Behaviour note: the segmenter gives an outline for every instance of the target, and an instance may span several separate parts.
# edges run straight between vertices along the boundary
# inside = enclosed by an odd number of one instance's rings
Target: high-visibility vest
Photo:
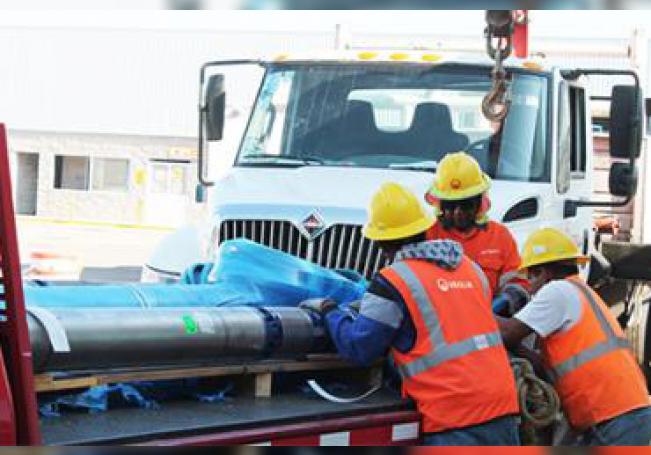
[[[507,287],[518,287],[528,294],[530,286],[525,274],[519,271],[521,260],[516,241],[507,227],[494,221],[489,221],[485,226],[475,229],[469,234],[459,232],[453,229],[447,230],[442,227],[442,223],[436,223],[426,232],[427,240],[446,239],[453,240],[461,244],[465,255],[481,267],[489,281],[493,294],[498,295]]]
[[[514,378],[491,307],[492,295],[487,281],[478,266],[465,257],[456,270],[447,270],[425,260],[409,259],[398,261],[380,272],[400,293],[406,304],[416,331],[415,345],[405,354],[393,348],[391,353],[403,379],[403,394],[413,398],[423,418],[424,432],[438,432],[480,424],[505,415],[517,414],[519,410]]]
[[[542,351],[568,419],[576,429],[585,429],[635,409],[649,406],[649,396],[643,374],[618,323],[600,297],[577,276],[566,278],[576,289],[582,304],[581,316],[578,322],[565,331],[557,331],[542,340]]]

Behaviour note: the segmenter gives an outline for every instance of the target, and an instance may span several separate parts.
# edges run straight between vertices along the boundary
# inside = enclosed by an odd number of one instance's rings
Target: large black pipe
[[[224,307],[220,308],[130,309],[30,309],[28,319],[35,372],[90,370],[129,367],[178,366],[211,364],[248,358],[294,357],[322,350],[327,343],[324,329],[315,324],[307,313],[297,308]]]

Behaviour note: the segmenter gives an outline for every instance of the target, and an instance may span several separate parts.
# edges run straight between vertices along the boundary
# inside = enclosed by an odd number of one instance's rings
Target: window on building
[[[55,155],[55,170],[54,189],[61,189],[115,191],[127,191],[129,182],[129,160],[112,158],[92,158],[84,156]]]
[[[55,169],[54,188],[59,189],[88,190],[89,188],[90,165],[90,161],[88,157],[80,156],[55,155]]]
[[[105,158],[94,158],[92,161],[92,189],[106,191],[127,191],[129,178],[129,160],[125,159]]]

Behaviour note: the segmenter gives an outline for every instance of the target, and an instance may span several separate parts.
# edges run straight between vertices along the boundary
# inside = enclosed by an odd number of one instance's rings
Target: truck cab
[[[493,60],[460,58],[441,53],[351,50],[309,55],[284,55],[264,61],[213,62],[203,66],[200,110],[199,179],[209,190],[211,214],[204,251],[198,251],[195,230],[172,235],[145,266],[149,282],[179,276],[191,261],[179,262],[179,250],[195,262],[209,261],[222,241],[244,237],[334,269],[353,269],[369,279],[385,262],[376,245],[361,235],[367,204],[375,190],[384,182],[395,181],[423,196],[432,180],[437,164],[447,153],[463,150],[475,157],[492,180],[490,218],[506,223],[520,243],[534,229],[550,225],[569,233],[587,254],[592,243],[592,144],[591,105],[585,75],[514,58],[507,59],[509,114],[500,122],[490,122],[481,114],[482,99],[492,86]],[[225,96],[224,75],[217,72],[226,65],[258,65],[265,70],[261,85],[232,166],[217,182],[207,181],[204,168],[211,152],[210,145],[223,137]],[[617,196],[626,195],[623,187]]]

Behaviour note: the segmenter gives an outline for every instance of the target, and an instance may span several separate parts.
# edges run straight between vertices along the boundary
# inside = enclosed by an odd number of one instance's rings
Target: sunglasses
[[[479,205],[477,200],[473,198],[474,199],[469,199],[446,201],[441,201],[440,208],[443,211],[453,211],[458,208],[463,211],[468,211],[475,210]]]

